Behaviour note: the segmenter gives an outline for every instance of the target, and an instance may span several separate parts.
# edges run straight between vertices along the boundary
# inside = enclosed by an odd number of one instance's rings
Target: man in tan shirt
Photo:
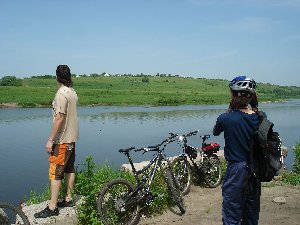
[[[69,67],[66,65],[58,65],[56,72],[56,78],[58,82],[58,89],[53,102],[53,124],[46,146],[46,150],[49,155],[49,177],[51,185],[51,197],[49,205],[43,210],[33,215],[37,218],[45,218],[51,216],[57,216],[59,213],[58,207],[70,207],[74,205],[72,198],[72,191],[74,187],[75,175],[74,163],[75,161],[75,143],[78,139],[79,135],[78,121],[77,116],[77,104],[78,98],[76,93],[72,87],[71,73]],[[65,179],[66,190],[64,199],[60,202],[58,202],[58,197],[62,179]]]

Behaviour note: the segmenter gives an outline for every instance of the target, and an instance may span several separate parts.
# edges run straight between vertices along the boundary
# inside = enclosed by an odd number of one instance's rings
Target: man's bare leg
[[[59,195],[59,193],[61,185],[61,180],[51,180],[51,197],[49,205],[49,209],[52,210],[53,210],[57,207],[57,203]]]
[[[70,201],[73,199],[72,194],[74,188],[75,178],[75,173],[66,173],[65,176],[65,201],[69,202]]]

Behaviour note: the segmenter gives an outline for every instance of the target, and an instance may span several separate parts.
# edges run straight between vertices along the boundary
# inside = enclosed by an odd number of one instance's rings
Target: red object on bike
[[[202,146],[202,150],[206,153],[210,152],[214,152],[214,153],[218,151],[220,149],[220,145],[217,143],[213,142],[208,144],[206,144],[203,148]]]

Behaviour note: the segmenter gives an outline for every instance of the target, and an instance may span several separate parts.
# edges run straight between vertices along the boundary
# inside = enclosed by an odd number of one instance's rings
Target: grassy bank
[[[164,105],[203,104],[218,104],[227,103],[230,97],[228,89],[228,81],[224,80],[200,79],[177,77],[155,77],[151,76],[143,77],[130,76],[112,77],[96,76],[98,77],[73,77],[74,87],[79,97],[79,105],[151,105],[155,106]],[[54,95],[56,91],[56,80],[52,78],[35,77],[31,78],[22,79],[22,86],[0,86],[0,104],[15,103],[21,107],[46,107],[50,106]],[[268,101],[279,101],[291,98],[300,98],[300,87],[289,87],[258,83],[259,101],[263,102]]]

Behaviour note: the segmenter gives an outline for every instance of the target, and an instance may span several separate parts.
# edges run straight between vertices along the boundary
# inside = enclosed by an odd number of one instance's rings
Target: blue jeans
[[[261,184],[254,178],[249,178],[251,174],[246,162],[238,162],[234,163],[229,163],[225,175],[223,182],[222,189],[222,194],[223,198],[222,209],[223,225],[258,225],[260,206]]]

